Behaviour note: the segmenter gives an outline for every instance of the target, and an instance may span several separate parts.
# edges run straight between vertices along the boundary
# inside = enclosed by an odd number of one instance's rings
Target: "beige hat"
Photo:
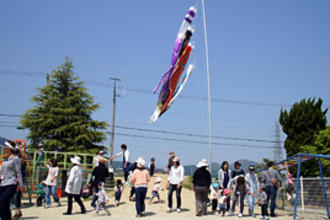
[[[177,162],[181,160],[180,159],[179,157],[175,157],[173,160],[173,162]]]
[[[141,158],[137,158],[139,159],[135,162],[137,162],[137,167],[139,168],[143,168],[145,165],[145,160],[144,159],[140,157]]]
[[[206,159],[202,159],[197,165],[197,168],[206,167],[208,166],[207,161]]]
[[[162,178],[161,177],[157,177],[156,179],[156,183],[160,183],[162,180]]]
[[[169,156],[175,156],[175,154],[172,150],[170,153],[169,151]]]
[[[81,163],[81,158],[78,156],[74,156],[76,157],[70,158],[70,161],[74,164],[80,165]]]

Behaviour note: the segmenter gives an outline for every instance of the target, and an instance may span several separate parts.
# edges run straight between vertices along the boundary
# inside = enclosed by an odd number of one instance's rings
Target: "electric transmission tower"
[[[280,128],[278,123],[276,121],[275,126],[274,143],[274,153],[273,157],[274,161],[281,161],[283,158],[283,152],[281,139],[280,132]]]

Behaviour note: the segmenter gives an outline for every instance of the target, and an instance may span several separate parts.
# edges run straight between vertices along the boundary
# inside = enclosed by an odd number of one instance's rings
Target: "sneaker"
[[[45,207],[46,209],[50,207],[50,205],[46,205]]]
[[[59,208],[61,205],[61,203],[59,201],[57,205],[58,205]]]
[[[168,212],[172,212],[172,208],[168,208],[167,211]]]
[[[181,211],[180,207],[179,209],[178,207],[177,212],[180,213]]]
[[[234,214],[233,210],[232,212],[231,210],[228,215],[229,216],[233,216]]]
[[[263,216],[259,219],[261,220],[265,220],[265,216]]]
[[[143,218],[145,216],[145,212],[142,212],[141,215]]]
[[[241,213],[239,213],[238,217],[243,217],[243,214]]]
[[[266,216],[265,219],[268,220],[270,219],[269,216]]]
[[[197,211],[196,216],[201,216],[202,214],[202,210],[198,210],[200,211]]]

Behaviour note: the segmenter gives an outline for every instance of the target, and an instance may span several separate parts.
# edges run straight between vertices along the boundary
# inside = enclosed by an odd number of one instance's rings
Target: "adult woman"
[[[228,161],[224,161],[221,166],[221,168],[218,173],[218,179],[219,185],[221,189],[227,189],[228,187],[228,185],[231,179],[232,173],[231,169],[229,169],[229,165]],[[229,211],[230,209],[230,197],[228,197],[227,202],[226,210]]]
[[[111,160],[113,160],[113,159],[122,155],[122,168],[124,172],[124,177],[126,184],[128,184],[127,179],[128,181],[129,171],[129,165],[130,167],[129,156],[130,154],[127,148],[127,146],[126,144],[122,144],[121,146],[122,152],[119,153],[112,157]]]
[[[92,176],[93,178],[90,183],[93,189],[93,197],[91,205],[94,208],[96,208],[96,202],[98,197],[96,195],[97,192],[99,191],[98,184],[100,181],[104,183],[105,183],[105,178],[109,176],[109,172],[107,167],[105,165],[107,160],[105,158],[101,157],[100,157],[98,162],[98,166],[95,167],[92,172]]]
[[[15,213],[14,218],[18,218],[22,217],[22,213],[21,208],[22,207],[21,202],[22,193],[21,192],[18,188],[13,198],[13,199],[15,206],[16,210]],[[20,151],[21,147],[16,143],[15,155],[20,158],[21,162],[21,172],[23,183],[24,184],[25,184],[24,179],[25,181],[25,177],[26,163],[23,157],[22,156],[21,149]]]
[[[175,157],[173,160],[173,165],[171,168],[166,187],[169,191],[168,192],[168,212],[171,212],[172,210],[172,202],[173,204],[172,198],[173,192],[176,191],[177,205],[177,212],[180,212],[181,210],[181,196],[182,184],[184,176],[184,169],[182,165],[180,165],[180,159],[179,157]]]
[[[130,180],[130,183],[134,184],[135,188],[136,200],[136,205],[137,217],[145,216],[145,199],[147,191],[149,180],[150,182],[150,177],[148,172],[145,168],[145,162],[143,158],[139,158],[136,162],[137,162],[137,169],[134,171],[132,176]]]
[[[3,152],[6,157],[2,164],[0,172],[0,182],[1,180],[0,187],[0,218],[3,220],[10,220],[11,218],[10,201],[13,197],[16,192],[17,186],[18,184],[21,191],[24,191],[22,178],[21,171],[21,163],[20,158],[14,155],[15,147],[15,143],[11,141],[7,141],[4,146],[0,146],[3,148]]]
[[[68,205],[67,212],[63,213],[63,215],[71,215],[72,213],[72,200],[74,197],[74,199],[79,205],[81,209],[81,213],[83,214],[87,213],[84,205],[80,198],[80,195],[83,177],[82,174],[82,169],[80,166],[81,158],[78,156],[73,157],[75,158],[70,158],[71,162],[73,163],[73,167],[70,171],[69,177],[66,186],[65,191],[68,195]]]
[[[204,159],[199,162],[197,166],[198,169],[194,172],[193,179],[193,188],[195,192],[196,200],[196,216],[207,215],[207,211],[208,193],[211,183],[211,175],[210,173],[207,169],[207,161]]]
[[[49,208],[51,204],[51,203],[50,197],[52,193],[55,202],[59,204],[57,205],[60,206],[61,204],[59,199],[57,195],[57,181],[58,171],[59,169],[57,165],[57,160],[55,159],[51,159],[47,177],[45,181],[46,187],[45,186],[46,191],[46,195],[45,200],[46,204],[46,208]]]

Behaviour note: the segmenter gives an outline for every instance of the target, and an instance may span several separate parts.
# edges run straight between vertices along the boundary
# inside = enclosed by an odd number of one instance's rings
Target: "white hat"
[[[162,178],[161,177],[157,177],[156,179],[156,183],[160,183],[162,180]]]
[[[15,148],[15,147],[11,145],[8,141],[5,141],[4,145],[2,145],[2,148],[8,148],[12,150],[16,149]]]
[[[202,159],[197,165],[197,168],[206,167],[208,166],[207,161],[206,159]]]
[[[137,167],[139,168],[143,168],[145,165],[145,160],[141,157],[140,156],[136,162],[137,162]]]
[[[70,158],[70,161],[74,164],[80,165],[81,161],[81,158],[78,156],[74,156],[76,157]]]
[[[181,160],[180,159],[179,157],[175,157],[173,160],[173,162],[177,162]]]

